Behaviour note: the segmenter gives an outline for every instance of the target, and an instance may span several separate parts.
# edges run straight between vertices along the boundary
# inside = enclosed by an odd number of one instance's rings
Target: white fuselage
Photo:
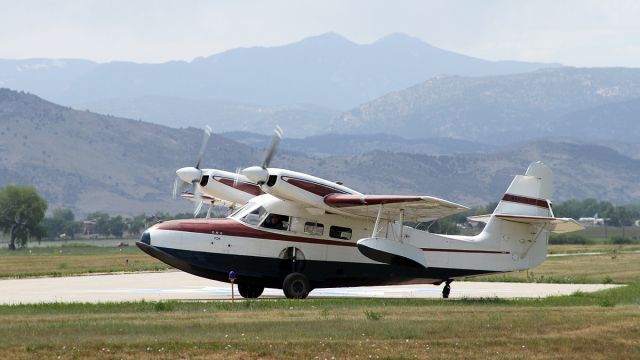
[[[405,269],[375,261],[362,254],[356,245],[359,239],[372,237],[374,222],[368,218],[357,218],[327,213],[310,212],[298,203],[277,198],[268,194],[254,198],[227,219],[200,219],[173,221],[159,224],[148,230],[150,247],[167,255],[165,259],[160,256],[153,255],[174,266],[199,275],[222,280],[230,270],[252,278],[264,278],[264,283],[277,285],[281,278],[279,271],[285,266],[284,272],[289,272],[288,265],[304,267],[305,273],[316,287],[415,282],[437,283],[457,277],[530,268],[539,264],[546,255],[546,231],[534,234],[523,228],[528,225],[502,221],[494,222],[478,236],[453,236],[433,234],[403,225],[402,240],[399,236],[401,225],[396,222],[382,221],[377,236],[399,241],[420,249],[424,255],[427,268]],[[282,229],[264,227],[272,213],[288,220]],[[286,249],[295,249],[295,256],[291,252]]]

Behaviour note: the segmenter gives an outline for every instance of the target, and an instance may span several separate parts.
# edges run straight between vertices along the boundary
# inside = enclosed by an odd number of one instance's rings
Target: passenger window
[[[267,213],[267,211],[261,206],[260,206],[249,213],[240,220],[248,224],[257,226],[262,220]]]
[[[338,226],[331,226],[330,229],[329,233],[330,237],[346,240],[350,240],[352,236],[352,229]]]
[[[262,227],[278,230],[289,230],[289,216],[281,215],[272,213],[266,217],[262,224]]]
[[[306,222],[304,226],[304,232],[311,235],[322,236],[324,231],[324,225],[319,223],[311,222]]]

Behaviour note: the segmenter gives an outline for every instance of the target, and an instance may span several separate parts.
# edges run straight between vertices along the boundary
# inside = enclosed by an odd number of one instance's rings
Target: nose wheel
[[[448,280],[445,282],[445,286],[443,288],[442,293],[442,297],[446,300],[449,296],[451,289],[450,285],[453,280]]]

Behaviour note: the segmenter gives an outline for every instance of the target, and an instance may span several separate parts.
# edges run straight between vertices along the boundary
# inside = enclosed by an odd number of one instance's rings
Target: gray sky
[[[66,0],[62,1],[0,0],[0,58],[84,58],[98,61],[125,60],[140,62],[161,62],[171,60],[189,60],[237,47],[283,45],[309,36],[334,31],[358,43],[367,43],[394,32],[403,32],[442,48],[490,60],[504,59],[553,62],[579,66],[627,66],[640,67],[640,1],[630,0],[543,0],[533,1],[507,0],[463,1],[387,0],[278,0],[274,1],[154,0]]]

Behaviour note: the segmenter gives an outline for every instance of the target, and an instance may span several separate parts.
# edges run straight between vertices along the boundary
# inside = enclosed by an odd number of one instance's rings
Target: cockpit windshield
[[[246,209],[249,211],[245,213],[238,213],[237,216],[241,216],[240,221],[247,223],[247,224],[256,226],[260,224],[264,219],[267,214],[268,214],[265,208],[261,206],[259,206],[253,209]]]
[[[235,218],[238,213],[242,212],[248,208],[249,206],[250,205],[246,204],[233,211],[228,217],[233,218]]]

